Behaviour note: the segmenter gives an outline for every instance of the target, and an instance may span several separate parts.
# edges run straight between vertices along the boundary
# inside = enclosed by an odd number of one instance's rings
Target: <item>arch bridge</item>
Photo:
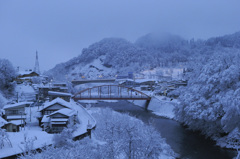
[[[74,100],[145,100],[150,101],[151,99],[151,97],[142,92],[135,89],[123,86],[117,85],[100,85],[102,86],[97,86],[90,88],[85,89],[75,94],[73,97]]]

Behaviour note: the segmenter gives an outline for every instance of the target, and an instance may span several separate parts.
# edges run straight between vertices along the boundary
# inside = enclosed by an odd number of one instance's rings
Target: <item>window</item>
[[[44,115],[49,115],[57,110],[45,110],[44,113]]]

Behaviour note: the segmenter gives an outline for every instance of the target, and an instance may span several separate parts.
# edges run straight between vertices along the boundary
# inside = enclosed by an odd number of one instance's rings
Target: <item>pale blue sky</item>
[[[213,36],[218,36],[233,33],[240,30],[240,0],[143,0],[64,0],[53,0],[49,1],[37,0],[0,0],[0,58],[7,58],[16,66],[20,66],[24,68],[34,68],[35,52],[38,49],[40,67],[41,71],[49,69],[59,63],[64,62],[80,54],[83,48],[106,37],[121,37],[133,42],[139,37],[151,32],[168,32],[179,35],[187,39],[194,38],[206,39]]]

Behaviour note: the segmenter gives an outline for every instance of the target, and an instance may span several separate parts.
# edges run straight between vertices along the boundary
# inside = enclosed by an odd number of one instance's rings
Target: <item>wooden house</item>
[[[42,109],[39,110],[41,114],[39,118],[39,125],[43,127],[43,130],[47,131],[52,133],[61,132],[63,128],[67,126],[67,124],[69,124],[73,117],[74,118],[75,118],[76,112],[71,108],[71,104],[60,98],[56,98],[50,102],[45,103]]]
[[[0,116],[0,128],[4,128],[4,127],[8,122]]]
[[[13,104],[7,105],[6,104],[3,108],[5,111],[5,119],[6,119],[8,123],[6,124],[4,128],[9,132],[15,132],[19,131],[20,126],[23,127],[25,126],[26,122],[25,123],[26,118],[25,107],[29,107],[32,103],[33,102],[22,102]]]
[[[73,110],[68,108],[64,108],[49,114],[51,115],[44,115],[43,119],[42,120],[43,125],[43,130],[44,130],[51,133],[58,133],[62,131],[68,124],[75,124],[77,116],[76,111]]]
[[[47,115],[49,115],[54,112],[63,108],[67,108],[71,109],[71,104],[68,102],[60,98],[57,98],[51,101],[52,102],[47,102],[43,105],[42,109],[38,110],[40,111],[42,116]]]
[[[25,111],[25,107],[29,107],[32,103],[33,102],[21,102],[17,103],[8,105],[6,105],[2,108],[5,110],[5,117],[7,121],[16,120],[24,120],[25,122],[26,116]]]
[[[18,83],[28,82],[32,82],[32,78],[34,77],[38,77],[39,75],[39,74],[30,69],[29,70],[21,71],[18,72],[18,75],[15,81]]]
[[[20,127],[24,127],[25,124],[23,120],[13,120],[11,121],[6,124],[5,124],[4,128],[5,128],[7,132],[19,132],[20,131]]]

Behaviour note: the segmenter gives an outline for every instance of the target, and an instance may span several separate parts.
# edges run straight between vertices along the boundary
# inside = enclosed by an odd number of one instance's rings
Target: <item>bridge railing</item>
[[[133,99],[146,100],[150,100],[151,98],[151,97],[135,89],[117,85],[105,85],[101,86],[97,86],[92,88],[88,88],[79,92],[80,93],[75,94],[75,96],[73,97],[75,100],[88,99]]]

